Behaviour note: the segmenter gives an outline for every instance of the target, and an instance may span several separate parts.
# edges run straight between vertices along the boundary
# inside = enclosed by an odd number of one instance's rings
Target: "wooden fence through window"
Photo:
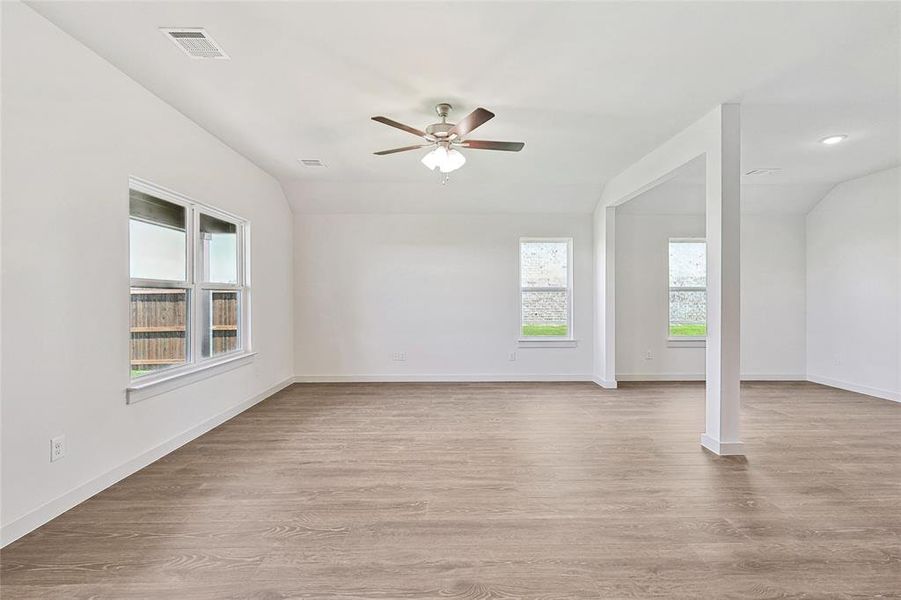
[[[133,376],[184,363],[186,359],[186,329],[188,321],[187,291],[183,289],[143,288],[131,288],[131,330],[130,359]],[[234,291],[211,291],[211,344],[212,356],[238,349],[238,293]]]

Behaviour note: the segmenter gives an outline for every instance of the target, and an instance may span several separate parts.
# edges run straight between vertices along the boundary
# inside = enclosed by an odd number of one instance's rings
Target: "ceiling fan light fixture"
[[[446,156],[443,165],[439,165],[439,168],[442,173],[449,173],[458,169],[464,165],[466,161],[465,157],[462,153],[455,149],[451,149],[446,152]]]
[[[434,170],[444,164],[447,156],[447,150],[442,146],[437,146],[423,157],[421,161],[429,170]]]
[[[449,149],[443,145],[439,145],[424,156],[420,161],[430,170],[438,169],[441,173],[449,173],[462,167],[466,161],[464,155],[455,149]]]
[[[447,117],[452,107],[446,103],[440,103],[435,109],[442,121],[427,126],[424,131],[398,122],[383,116],[373,116],[372,120],[417,136],[424,143],[379,151],[373,154],[381,156],[416,150],[427,147],[432,148],[421,160],[422,164],[431,171],[438,170],[445,175],[462,167],[466,162],[466,157],[454,146],[460,146],[468,149],[519,152],[525,144],[521,142],[514,142],[468,139],[469,134],[495,116],[492,112],[480,107],[455,124],[447,122]]]

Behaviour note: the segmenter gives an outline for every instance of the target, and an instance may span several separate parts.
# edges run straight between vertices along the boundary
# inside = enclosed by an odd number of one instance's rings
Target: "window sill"
[[[133,404],[148,398],[159,395],[178,388],[195,383],[222,373],[235,369],[251,362],[257,353],[253,351],[239,354],[226,356],[216,360],[193,366],[188,370],[180,370],[166,373],[148,380],[136,380],[126,390],[126,404]]]
[[[553,339],[531,338],[522,338],[518,340],[518,348],[574,348],[578,346],[578,340],[572,339]]]
[[[706,338],[668,338],[667,343],[667,347],[674,348],[706,348]]]

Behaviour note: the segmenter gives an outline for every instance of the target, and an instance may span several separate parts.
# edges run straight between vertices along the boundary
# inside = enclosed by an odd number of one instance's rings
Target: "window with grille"
[[[522,338],[572,338],[571,250],[572,240],[567,238],[527,238],[520,240],[520,284],[521,324],[520,331]]]
[[[248,258],[245,244],[248,226],[244,220],[143,182],[132,180],[130,188],[129,250],[131,283],[130,294],[130,369],[132,379],[150,379],[159,374],[177,370],[190,371],[225,355],[249,351],[247,306],[250,292],[245,264]]]
[[[669,303],[668,336],[674,339],[705,339],[707,332],[706,261],[706,243],[704,239],[685,238],[683,239],[670,239],[669,244]]]

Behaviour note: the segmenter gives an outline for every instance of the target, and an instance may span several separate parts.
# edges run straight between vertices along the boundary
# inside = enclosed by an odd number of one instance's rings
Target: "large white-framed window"
[[[243,218],[197,202],[185,196],[132,177],[129,182],[130,337],[130,379],[133,387],[141,387],[197,372],[250,353],[249,222]]]
[[[573,340],[572,290],[573,277],[572,270],[572,238],[540,237],[520,238],[519,249],[520,289],[520,341],[533,341]]]
[[[667,336],[670,341],[703,343],[706,339],[707,329],[706,249],[706,241],[702,238],[670,238],[668,248],[668,323]]]

